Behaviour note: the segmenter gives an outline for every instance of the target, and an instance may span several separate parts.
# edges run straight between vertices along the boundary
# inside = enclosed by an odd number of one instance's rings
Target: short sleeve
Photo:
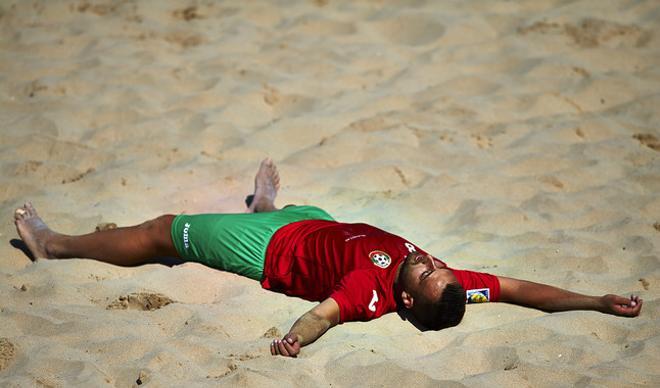
[[[464,270],[451,269],[454,275],[466,292],[466,303],[472,303],[495,302],[499,301],[500,291],[500,285],[499,280],[496,276],[486,273]]]
[[[367,270],[356,270],[345,275],[330,296],[336,301],[340,309],[340,323],[352,321],[368,321],[379,317],[387,312],[386,309],[385,296],[374,274]]]

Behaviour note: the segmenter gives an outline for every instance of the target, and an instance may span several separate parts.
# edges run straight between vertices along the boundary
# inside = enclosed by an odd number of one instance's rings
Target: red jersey
[[[394,283],[398,267],[411,251],[426,253],[415,245],[400,237],[366,224],[351,224],[322,220],[307,220],[293,223],[280,228],[273,236],[267,248],[264,266],[264,276],[261,283],[264,288],[313,301],[322,301],[329,297],[336,301],[340,309],[340,322],[370,320],[397,310],[397,300],[394,294]],[[461,285],[468,291],[468,302],[496,301],[499,296],[499,282],[495,276],[489,274],[451,269]]]

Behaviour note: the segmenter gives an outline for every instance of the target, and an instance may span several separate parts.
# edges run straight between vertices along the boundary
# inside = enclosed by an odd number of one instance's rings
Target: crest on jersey
[[[373,264],[381,268],[386,268],[391,264],[391,260],[390,256],[386,253],[382,251],[378,250],[377,250],[370,252],[369,257]]]
[[[473,303],[484,303],[490,301],[490,288],[483,288],[481,289],[472,289],[466,291],[466,296],[467,298],[466,303],[470,304]]]

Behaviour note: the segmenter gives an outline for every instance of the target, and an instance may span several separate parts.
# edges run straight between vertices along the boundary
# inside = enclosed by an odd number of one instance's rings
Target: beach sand
[[[660,386],[660,4],[656,1],[405,1],[272,1],[268,2],[156,1],[0,1],[0,386],[301,386]],[[438,332],[421,332],[395,313],[371,322],[341,324],[304,349],[297,360],[270,356],[268,345],[315,303],[262,290],[257,282],[192,263],[171,267],[156,263],[128,269],[83,259],[32,262],[10,242],[18,237],[13,224],[13,210],[29,199],[53,229],[72,234],[90,233],[100,222],[132,225],[165,213],[242,212],[260,159],[270,155],[279,166],[283,184],[277,204],[316,204],[345,222],[367,222],[407,238],[455,267],[543,282],[589,294],[638,294],[645,300],[641,316],[632,320],[591,312],[547,313],[499,303],[470,305],[460,326]]]

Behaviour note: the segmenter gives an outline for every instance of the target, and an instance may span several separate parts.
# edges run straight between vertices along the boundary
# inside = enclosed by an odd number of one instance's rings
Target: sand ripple
[[[660,76],[660,6],[657,1],[356,1],[144,2],[63,0],[0,2],[0,213],[5,217],[0,225],[0,386],[88,386],[150,384],[154,386],[212,385],[238,386],[659,386],[660,282]],[[240,212],[259,160],[268,154],[279,163],[283,186],[279,203],[319,204],[343,221],[370,222],[404,236],[455,266],[545,282],[586,293],[640,294],[645,301],[642,317],[627,320],[590,312],[553,314],[499,304],[471,306],[461,326],[438,333],[420,332],[394,314],[374,322],[343,324],[306,349],[296,361],[269,356],[270,338],[281,335],[314,304],[264,291],[255,282],[194,264],[122,268],[85,260],[31,262],[8,242],[16,236],[10,215],[27,199],[35,203],[51,226],[66,233],[90,233],[100,224],[131,225],[167,212]]]

